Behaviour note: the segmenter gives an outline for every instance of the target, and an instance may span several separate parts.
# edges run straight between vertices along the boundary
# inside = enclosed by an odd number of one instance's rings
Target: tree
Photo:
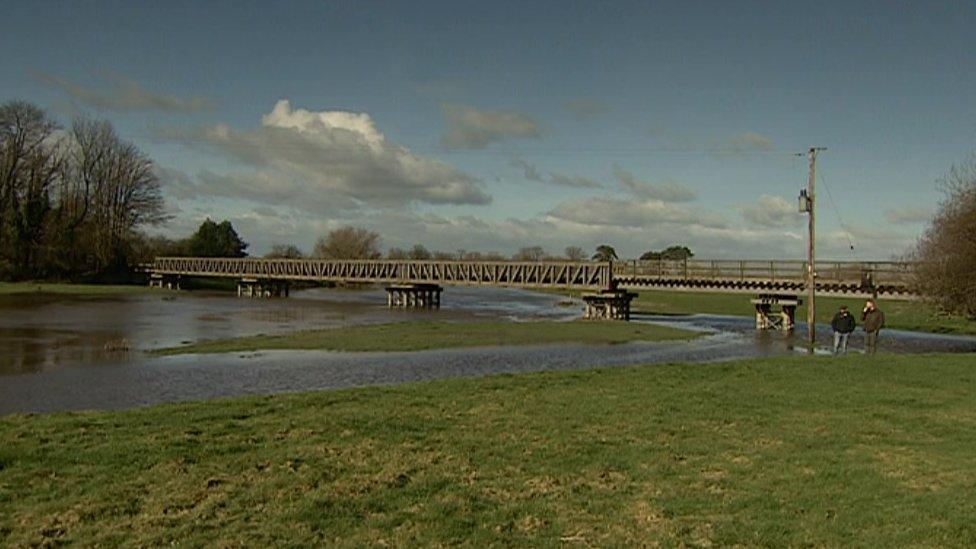
[[[350,226],[345,226],[332,231],[327,235],[318,239],[312,252],[315,257],[326,259],[377,259],[382,256],[379,250],[380,238],[378,233],[362,228]]]
[[[582,247],[576,246],[567,246],[564,251],[564,254],[567,260],[576,262],[585,261],[586,257],[585,252]]]
[[[970,318],[976,318],[976,152],[968,161],[951,169],[941,182],[944,197],[934,217],[915,249],[914,258],[919,262],[916,273],[918,289],[928,298],[946,311],[964,314]]]
[[[243,257],[247,255],[245,251],[249,244],[243,242],[229,221],[225,220],[218,224],[207,218],[198,229],[196,233],[189,238],[188,249],[190,255],[200,257]]]
[[[513,255],[512,259],[516,261],[529,262],[536,262],[544,260],[547,256],[544,250],[541,246],[522,247]]]
[[[671,246],[660,252],[650,251],[646,252],[640,256],[640,260],[676,260],[680,261],[692,258],[695,254],[686,246]]]
[[[426,260],[431,259],[432,255],[430,251],[427,248],[420,244],[416,244],[408,253],[408,258],[414,260]]]
[[[119,138],[108,121],[79,118],[66,133],[40,108],[22,101],[11,101],[0,106],[0,274],[16,277],[96,277],[113,271],[126,273],[131,260],[147,252],[147,243],[138,230],[143,226],[158,223],[166,218],[161,190],[152,161],[134,145]]]
[[[41,109],[32,104],[20,101],[12,101],[0,106],[0,269],[6,263],[16,276],[31,276],[45,227],[45,221],[51,208],[50,195],[54,184],[60,173],[61,156],[53,136],[58,127]]]
[[[388,250],[387,255],[387,259],[396,260],[403,260],[408,259],[408,252],[398,247],[393,247]]]
[[[593,261],[607,262],[619,259],[617,253],[611,245],[605,244],[603,245],[597,246],[596,250],[592,258]]]
[[[670,246],[661,252],[661,258],[667,260],[684,260],[689,259],[694,256],[693,252],[686,246]]]
[[[297,247],[293,245],[279,244],[273,244],[270,250],[264,257],[270,259],[300,259],[304,257],[304,253]]]

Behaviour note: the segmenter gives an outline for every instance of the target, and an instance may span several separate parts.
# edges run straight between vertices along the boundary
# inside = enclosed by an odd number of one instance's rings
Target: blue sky
[[[0,29],[0,99],[30,99],[67,123],[80,112],[106,118],[157,161],[173,220],[154,231],[177,236],[189,232],[206,216],[231,219],[257,254],[274,242],[295,243],[308,250],[318,235],[347,223],[380,231],[385,245],[509,252],[536,243],[557,254],[567,245],[613,244],[627,257],[672,244],[688,244],[702,257],[802,257],[804,217],[794,212],[796,194],[806,181],[806,159],[794,155],[812,145],[828,147],[817,166],[837,208],[820,193],[821,255],[842,259],[884,259],[904,251],[915,241],[940,198],[936,179],[976,149],[976,4],[972,3],[571,2],[76,2],[8,2]]]

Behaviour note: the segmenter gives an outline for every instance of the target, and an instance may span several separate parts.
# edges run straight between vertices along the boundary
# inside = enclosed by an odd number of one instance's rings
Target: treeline
[[[39,107],[21,100],[0,104],[0,279],[95,279],[127,274],[134,257],[145,247],[146,239],[138,229],[164,220],[164,203],[152,161],[134,145],[121,139],[108,121],[79,117],[67,129],[61,126]]]
[[[617,261],[619,257],[614,247],[608,244],[597,246],[591,255],[580,246],[567,246],[561,254],[550,254],[542,246],[526,246],[511,255],[494,252],[484,252],[464,250],[446,251],[430,250],[420,243],[408,249],[397,247],[389,248],[385,254],[381,250],[381,236],[376,232],[363,228],[346,226],[331,231],[318,239],[311,253],[307,254],[294,245],[276,243],[264,257],[294,259],[306,257],[329,259],[373,259],[418,260],[515,261],[529,262],[546,261]],[[682,246],[672,246],[661,252],[647,252],[640,259],[687,259],[694,255],[689,248]]]
[[[238,258],[247,256],[248,243],[244,242],[233,227],[230,221],[226,220],[219,223],[207,218],[194,234],[186,238],[174,240],[163,236],[154,236],[143,240],[137,254],[140,262],[149,262],[155,257],[221,257]]]

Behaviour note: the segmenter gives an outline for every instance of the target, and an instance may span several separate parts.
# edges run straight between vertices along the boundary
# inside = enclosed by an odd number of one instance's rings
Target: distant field
[[[279,335],[262,335],[222,340],[204,341],[186,346],[156,350],[155,354],[211,353],[282,349],[355,351],[409,351],[444,348],[500,345],[520,345],[570,342],[589,344],[611,344],[638,340],[653,341],[695,338],[696,334],[688,331],[655,325],[619,322],[590,322],[581,320],[570,322],[505,322],[495,321],[458,323],[442,322],[419,322],[361,325],[297,332]]]
[[[1,417],[0,427],[0,546],[99,545],[182,545],[475,546],[754,546],[973,547],[976,535],[976,357],[960,356],[799,357],[719,364],[666,365],[438,381],[423,384],[167,405],[129,411]]]

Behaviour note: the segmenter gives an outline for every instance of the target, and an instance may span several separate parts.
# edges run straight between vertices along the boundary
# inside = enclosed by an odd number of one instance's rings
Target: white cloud
[[[106,73],[104,77],[106,86],[101,89],[92,88],[60,77],[44,73],[39,73],[35,76],[45,84],[61,91],[76,101],[98,109],[112,111],[146,111],[151,110],[175,112],[190,112],[210,108],[214,105],[210,100],[198,97],[192,98],[182,98],[177,96],[155,92],[147,89],[136,81],[113,73]]]
[[[685,202],[694,200],[697,196],[696,192],[673,181],[666,181],[659,183],[653,183],[639,180],[630,172],[616,165],[612,168],[614,175],[620,183],[624,190],[633,195],[644,199],[657,200],[665,202]]]
[[[578,188],[599,188],[603,186],[599,181],[593,180],[582,176],[562,174],[554,172],[549,172],[549,182],[555,185]]]
[[[800,225],[805,217],[799,213],[797,204],[778,196],[762,195],[756,203],[736,206],[744,220],[751,225],[761,227],[794,227]]]
[[[345,207],[354,204],[377,207],[395,206],[418,202],[433,204],[487,204],[492,200],[482,188],[478,179],[445,163],[416,155],[404,147],[387,141],[368,114],[342,111],[313,111],[292,108],[288,100],[280,100],[262,120],[261,128],[249,131],[236,131],[225,125],[208,126],[196,132],[162,131],[164,136],[229,157],[251,167],[253,171],[224,173],[202,172],[196,177],[195,192],[200,195],[212,194],[261,202],[281,203],[315,214],[333,211],[335,205]]]
[[[907,207],[889,209],[884,212],[884,217],[889,223],[896,224],[915,224],[926,223],[932,219],[933,215],[932,210],[922,207],[905,206]]]
[[[536,121],[527,115],[516,111],[496,111],[480,110],[470,106],[446,104],[441,107],[448,124],[448,131],[442,138],[442,143],[445,147],[460,149],[482,149],[494,143],[514,138],[538,138],[541,134],[539,126]]]
[[[742,151],[757,150],[764,151],[773,149],[773,142],[767,137],[761,134],[754,132],[746,132],[735,136],[729,139],[729,144],[732,149],[736,151]]]
[[[638,201],[604,197],[591,197],[586,199],[566,201],[558,205],[547,214],[551,217],[584,225],[647,228],[664,224],[679,225],[697,225],[714,228],[722,228],[727,225],[719,215],[694,210],[659,200]]]

